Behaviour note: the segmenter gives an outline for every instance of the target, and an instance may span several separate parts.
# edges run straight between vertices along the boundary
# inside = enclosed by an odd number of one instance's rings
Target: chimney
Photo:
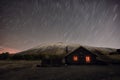
[[[68,47],[67,45],[66,47],[66,53],[68,53],[69,52]]]

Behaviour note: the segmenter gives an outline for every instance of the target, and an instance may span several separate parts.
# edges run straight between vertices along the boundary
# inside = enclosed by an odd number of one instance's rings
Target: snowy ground
[[[0,61],[0,80],[120,80],[120,75],[119,77],[120,73],[120,65],[85,65],[75,66],[53,67],[36,67],[36,64],[39,64],[39,61]]]

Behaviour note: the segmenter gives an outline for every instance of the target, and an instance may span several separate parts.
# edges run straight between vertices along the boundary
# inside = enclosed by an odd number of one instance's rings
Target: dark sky
[[[55,42],[77,43],[84,45],[95,46],[105,47],[120,48],[120,0],[0,0],[0,46],[3,47],[7,47],[20,50],[24,50],[38,45],[42,43]]]

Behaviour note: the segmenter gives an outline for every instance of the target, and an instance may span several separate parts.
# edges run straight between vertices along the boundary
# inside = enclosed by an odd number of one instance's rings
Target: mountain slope
[[[17,53],[17,54],[26,55],[24,54],[33,55],[37,55],[41,54],[48,55],[55,55],[62,56],[66,55],[71,52],[80,47],[81,46],[92,52],[93,54],[97,55],[97,59],[108,62],[116,62],[120,61],[120,55],[118,55],[116,51],[116,49],[110,48],[96,47],[85,46],[78,44],[71,44],[59,42],[59,43],[44,44],[42,44],[36,47],[32,48],[28,50]],[[111,53],[115,53],[117,54],[112,55],[109,54]]]

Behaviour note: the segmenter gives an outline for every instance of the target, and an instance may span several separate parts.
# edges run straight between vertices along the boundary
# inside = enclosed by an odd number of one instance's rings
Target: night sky
[[[77,43],[83,45],[96,46],[103,47],[120,48],[120,0],[0,0],[0,47],[6,47],[14,49],[21,50],[20,51],[28,49],[43,43],[48,43],[52,42],[52,43],[56,42],[73,43]]]

